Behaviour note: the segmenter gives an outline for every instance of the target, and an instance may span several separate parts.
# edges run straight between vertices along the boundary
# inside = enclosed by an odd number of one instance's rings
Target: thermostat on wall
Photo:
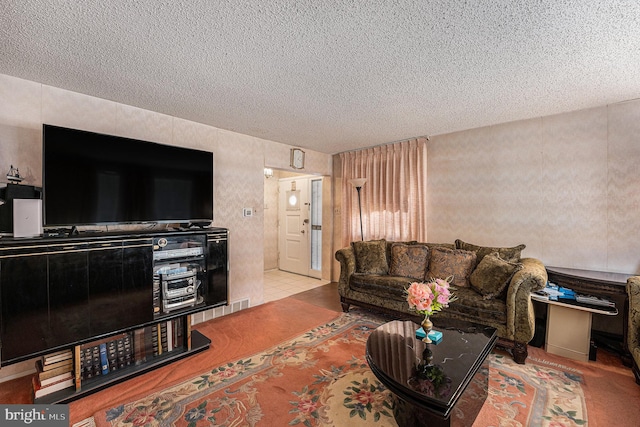
[[[243,217],[252,217],[253,215],[253,209],[251,208],[243,208]]]

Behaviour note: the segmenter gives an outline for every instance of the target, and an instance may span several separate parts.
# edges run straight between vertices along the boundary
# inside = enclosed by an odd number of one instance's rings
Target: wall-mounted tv
[[[210,223],[213,219],[213,154],[210,152],[43,124],[43,215],[45,227],[139,223]]]

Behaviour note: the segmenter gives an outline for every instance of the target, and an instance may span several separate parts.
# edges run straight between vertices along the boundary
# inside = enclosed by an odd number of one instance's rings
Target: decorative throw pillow
[[[387,241],[386,248],[386,253],[387,259],[389,266],[390,269],[391,265],[391,261],[392,257],[391,250],[392,246],[397,243],[401,243],[409,245],[418,244],[418,242],[416,241],[399,241],[397,242]]]
[[[523,244],[513,247],[484,247],[464,242],[458,238],[455,242],[456,248],[476,252],[476,266],[480,263],[485,256],[493,252],[498,252],[498,253],[502,259],[511,262],[519,262],[522,250],[524,250],[526,246]]]
[[[429,270],[426,277],[427,280],[434,278],[445,279],[453,275],[452,286],[461,287],[468,287],[470,275],[475,265],[476,256],[475,252],[458,249],[452,249],[441,247],[430,248],[431,254],[429,265]]]
[[[481,294],[484,299],[491,299],[501,294],[507,287],[515,273],[519,270],[523,268],[522,264],[506,261],[501,258],[498,252],[493,252],[486,255],[471,274],[470,279],[471,287]]]
[[[429,249],[426,245],[416,244],[394,243],[391,246],[391,255],[390,270],[389,275],[407,277],[420,281],[424,280],[429,260]]]
[[[386,241],[382,238],[381,240],[363,241],[352,242],[352,246],[354,250],[356,265],[356,273],[373,274],[381,274],[385,275],[389,272],[386,254]]]
[[[455,244],[453,243],[426,243],[426,244],[429,248],[442,247],[452,249],[456,249]]]

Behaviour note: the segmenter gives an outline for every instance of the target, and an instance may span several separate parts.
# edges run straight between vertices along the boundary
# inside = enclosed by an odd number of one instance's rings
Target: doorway
[[[326,182],[327,178],[322,176],[306,175],[285,171],[273,170],[273,176],[265,179],[265,228],[264,263],[265,271],[277,269],[319,279],[323,277],[323,268],[329,280],[330,260],[322,247],[330,243],[330,237],[326,233],[330,230],[325,226],[330,222],[331,206],[327,203],[330,199],[330,185]]]
[[[278,224],[278,265],[280,270],[317,278],[322,278],[322,177],[299,176],[279,179],[278,196],[279,203]]]

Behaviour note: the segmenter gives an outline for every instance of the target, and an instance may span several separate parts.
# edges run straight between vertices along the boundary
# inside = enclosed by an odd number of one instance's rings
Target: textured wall
[[[264,200],[263,169],[266,161],[289,170],[289,146],[240,134],[126,105],[0,74],[0,178],[7,173],[11,164],[19,168],[25,184],[42,186],[42,124],[44,123],[212,151],[214,155],[214,225],[230,228],[230,301],[249,299],[251,306],[263,303],[264,224],[263,207]],[[327,175],[331,170],[331,156],[307,150],[307,172]],[[3,378],[23,369],[32,369],[32,363],[3,369]],[[245,218],[242,214],[243,207],[252,207],[255,212],[253,217]]]
[[[281,174],[279,170],[274,170],[274,176],[268,179],[264,177],[264,270],[278,269],[278,217],[279,213],[278,194],[278,180]]]
[[[252,306],[263,302],[262,287],[264,236],[264,164],[290,171],[289,163],[289,151],[292,146],[236,133],[130,106],[0,74],[0,174],[4,175],[12,164],[19,168],[26,184],[42,185],[41,126],[45,123],[212,151],[214,155],[214,225],[230,228],[230,301],[249,298]],[[331,156],[306,149],[306,166],[304,172],[327,175],[331,174]],[[249,218],[241,216],[244,207],[254,208],[254,216]]]
[[[433,137],[428,149],[428,241],[451,242],[457,238],[473,243],[500,246],[524,243],[528,246],[522,255],[538,257],[547,265],[640,274],[640,218],[637,214],[640,203],[640,181],[637,174],[637,166],[640,159],[640,100],[614,105],[476,129]]]

